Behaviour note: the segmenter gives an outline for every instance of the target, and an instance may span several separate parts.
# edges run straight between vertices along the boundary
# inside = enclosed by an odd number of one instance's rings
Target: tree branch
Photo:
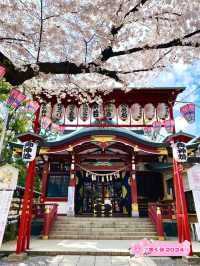
[[[0,37],[0,41],[8,41],[6,40],[11,41],[16,41],[23,42],[27,42],[27,40],[25,39],[20,38],[6,37]]]
[[[36,62],[39,62],[39,59],[41,47],[42,36],[43,30],[43,0],[40,0],[40,31],[39,38],[38,49],[37,58]]]
[[[177,38],[165,43],[158,44],[152,45],[146,45],[141,47],[137,47],[125,50],[119,51],[114,52],[111,46],[107,47],[102,53],[102,56],[101,61],[106,61],[110,58],[118,56],[131,54],[142,51],[148,50],[152,50],[165,49],[180,46],[184,47],[185,46],[191,47],[195,46],[196,47],[200,47],[200,42],[195,44],[191,41],[185,42],[182,41],[185,40],[191,37],[200,33],[200,29],[195,31],[185,35],[181,38]]]

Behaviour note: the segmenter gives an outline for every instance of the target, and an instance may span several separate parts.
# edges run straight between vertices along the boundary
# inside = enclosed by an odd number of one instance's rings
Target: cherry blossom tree
[[[95,95],[91,87],[107,91],[109,87],[118,86],[126,88],[128,84],[145,84],[167,66],[181,60],[187,63],[199,58],[200,46],[200,20],[199,16],[200,6],[199,0],[96,0],[4,0],[0,0],[1,17],[0,22],[0,63],[7,68],[6,80],[15,86],[23,85],[29,88],[32,93],[36,94],[45,93],[49,97],[55,95],[62,98],[68,93],[75,96],[81,93],[83,100],[88,93]]]

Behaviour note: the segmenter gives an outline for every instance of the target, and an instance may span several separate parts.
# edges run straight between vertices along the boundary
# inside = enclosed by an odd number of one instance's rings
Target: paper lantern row
[[[61,103],[56,103],[52,108],[50,103],[45,103],[41,105],[41,110],[40,117],[45,116],[51,118],[54,123],[60,120],[64,119],[65,115],[70,122],[73,122],[79,116],[82,121],[86,121],[90,118],[90,114],[94,119],[101,119],[105,118],[111,120],[118,114],[119,118],[123,121],[129,120],[130,113],[133,120],[138,121],[143,118],[143,113],[145,119],[150,121],[154,119],[156,115],[160,119],[166,119],[169,114],[169,110],[168,106],[164,103],[159,103],[156,108],[152,103],[146,104],[143,108],[139,103],[135,103],[130,107],[126,104],[121,104],[117,109],[114,104],[110,103],[105,105],[105,107],[96,103],[90,108],[88,104],[84,103],[79,108],[73,104],[69,104],[66,109]]]

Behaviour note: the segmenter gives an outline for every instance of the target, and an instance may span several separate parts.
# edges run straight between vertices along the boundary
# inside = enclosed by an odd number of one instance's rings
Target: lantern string
[[[91,175],[95,175],[105,177],[103,176],[110,175],[115,175],[120,173],[121,171],[126,170],[126,167],[124,167],[116,171],[107,173],[105,174],[101,174],[90,171],[87,169],[78,164],[76,165],[80,168],[82,169],[80,170],[83,170],[87,172]]]

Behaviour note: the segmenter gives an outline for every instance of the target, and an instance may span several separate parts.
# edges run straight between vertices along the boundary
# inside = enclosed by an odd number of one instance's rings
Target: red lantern
[[[191,124],[191,123],[195,122],[195,104],[193,103],[189,103],[191,104],[187,104],[181,107],[180,110],[181,113],[187,122]]]

